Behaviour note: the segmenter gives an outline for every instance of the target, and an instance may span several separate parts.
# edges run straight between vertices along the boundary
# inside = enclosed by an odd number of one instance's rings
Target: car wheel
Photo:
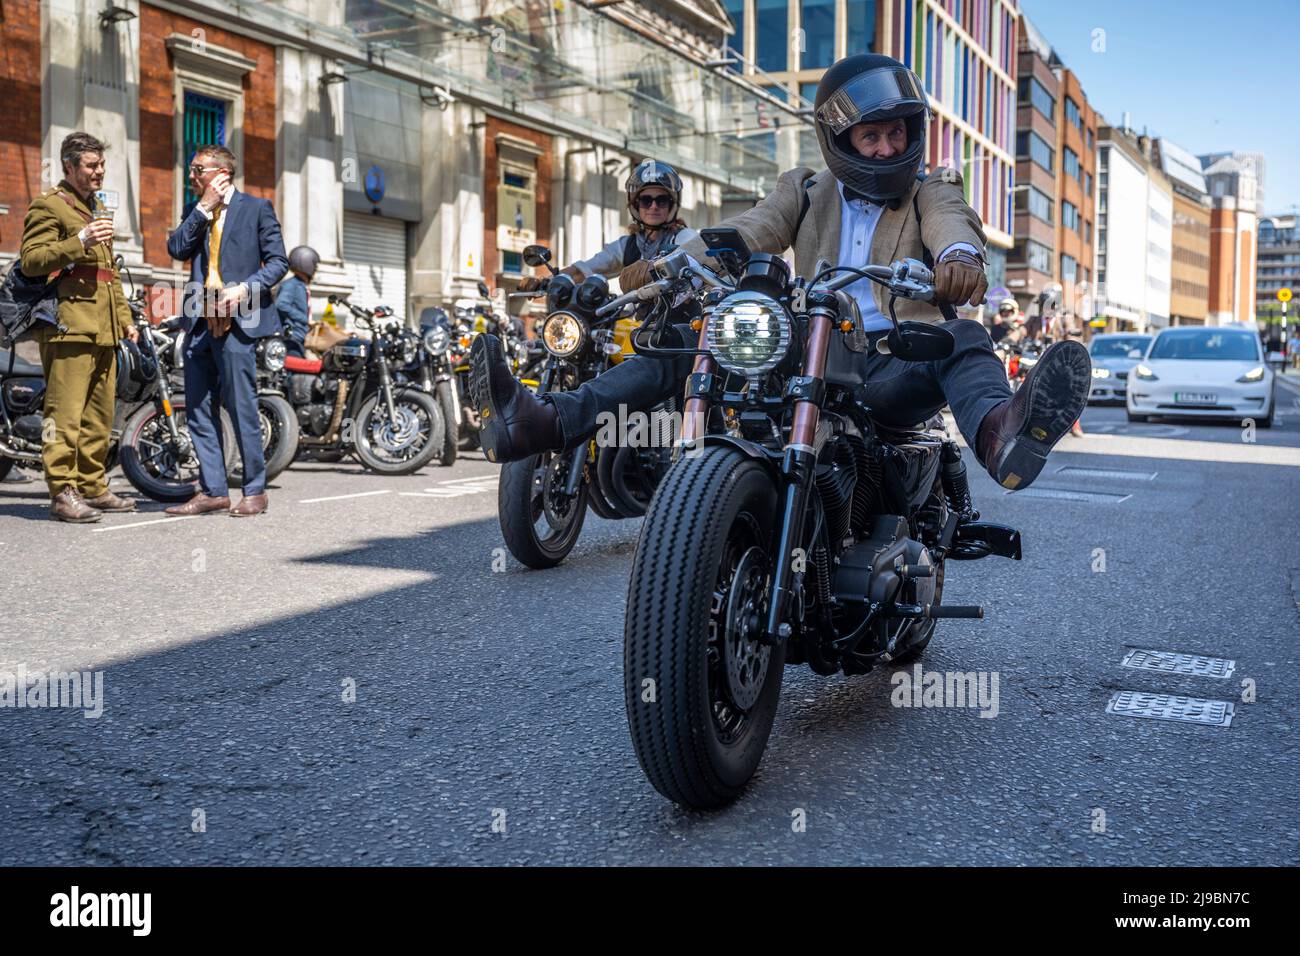
[[[1127,420],[1132,423],[1144,423],[1148,421],[1150,416],[1135,413],[1126,409]]]

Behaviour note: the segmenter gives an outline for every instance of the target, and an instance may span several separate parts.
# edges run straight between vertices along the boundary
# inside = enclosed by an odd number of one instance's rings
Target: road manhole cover
[[[1056,474],[1065,474],[1071,477],[1100,478],[1106,479],[1152,481],[1159,473],[1125,469],[1111,469],[1091,468],[1079,466],[1063,466],[1057,469]]]
[[[1199,655],[1143,649],[1133,649],[1121,660],[1121,666],[1164,673],[1214,678],[1229,678],[1235,670],[1235,661]]]
[[[1234,715],[1234,704],[1230,702],[1130,691],[1120,691],[1113,694],[1105,709],[1107,713],[1140,718],[1159,719],[1221,727],[1229,727]]]
[[[1104,504],[1116,504],[1121,503],[1132,496],[1128,494],[1076,491],[1060,489],[1032,487],[1021,491],[1006,491],[1005,494],[1014,494],[1018,497],[1038,498]]]

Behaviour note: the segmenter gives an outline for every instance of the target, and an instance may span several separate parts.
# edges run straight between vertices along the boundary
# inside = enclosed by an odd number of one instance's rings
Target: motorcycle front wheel
[[[267,481],[272,481],[288,468],[297,455],[300,429],[296,413],[288,401],[279,395],[267,394],[258,396],[258,409]],[[237,458],[228,475],[230,485],[243,486],[242,459]]]
[[[354,443],[355,452],[365,467],[379,474],[390,475],[404,475],[413,473],[428,464],[442,449],[445,428],[438,404],[429,394],[414,388],[395,388],[392,396],[397,418],[391,421],[381,391],[371,395],[362,405],[358,413]]]
[[[184,397],[176,394],[171,400],[173,416],[187,446],[177,447],[173,442],[162,410],[158,402],[145,403],[127,418],[122,430],[122,436],[117,456],[125,476],[136,489],[148,497],[164,503],[181,503],[187,501],[200,490],[198,460],[189,438]],[[237,441],[234,427],[224,409],[220,413],[221,441],[227,472],[232,468],[237,457]]]
[[[766,747],[777,710],[785,649],[758,643],[756,629],[762,626],[770,585],[773,524],[777,508],[776,488],[763,466],[732,448],[710,447],[700,456],[683,457],[671,467],[650,505],[637,546],[628,593],[624,646],[625,705],[633,746],[644,773],[658,791],[677,804],[698,809],[718,808],[737,798],[755,772]]]
[[[577,493],[570,497],[563,493],[572,454],[547,452],[503,465],[498,485],[498,514],[504,540],[512,555],[523,564],[534,569],[544,569],[556,566],[566,558],[578,540],[586,515],[589,487],[585,479],[579,483]]]

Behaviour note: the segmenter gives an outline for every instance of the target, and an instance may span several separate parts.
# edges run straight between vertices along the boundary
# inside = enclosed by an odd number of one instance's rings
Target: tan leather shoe
[[[257,494],[243,497],[238,505],[230,509],[230,514],[235,517],[242,517],[255,516],[267,510],[269,502],[267,494]]]
[[[165,512],[170,515],[179,516],[190,516],[225,511],[230,508],[230,500],[228,496],[213,497],[200,492],[183,504],[166,508]]]
[[[102,517],[100,511],[90,507],[75,488],[68,486],[51,499],[50,519],[74,523],[92,523],[100,521]]]
[[[117,513],[134,512],[136,508],[136,500],[125,498],[116,495],[107,489],[106,491],[99,495],[83,499],[87,505],[101,512]]]

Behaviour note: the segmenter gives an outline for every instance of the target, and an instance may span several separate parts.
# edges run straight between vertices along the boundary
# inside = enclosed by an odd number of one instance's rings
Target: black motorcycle
[[[864,398],[861,355],[869,344],[855,300],[841,289],[862,277],[888,287],[892,330],[874,346],[905,361],[937,360],[952,353],[953,337],[940,325],[896,320],[895,298],[933,302],[933,273],[917,260],[904,259],[888,267],[822,267],[810,278],[794,277],[783,258],[750,253],[736,229],[702,230],[710,255],[723,264],[720,275],[678,252],[655,261],[655,281],[596,310],[606,317],[635,302],[652,302],[651,314],[632,340],[637,353],[654,358],[696,356],[687,387],[681,443],[649,509],[636,549],[629,588],[624,641],[625,704],[634,748],[647,778],[669,799],[697,809],[721,806],[739,795],[759,764],[772,727],[785,664],[805,663],[818,674],[861,674],[878,665],[907,663],[923,653],[940,618],[982,618],[982,607],[942,604],[946,561],[1022,554],[1018,531],[977,520],[959,447],[938,426],[889,431],[874,421]],[[678,340],[670,328],[689,299],[703,304],[696,349],[669,347]]]
[[[650,427],[641,429],[639,441],[624,441],[621,434],[613,441],[600,441],[600,436],[565,453],[547,452],[504,465],[498,486],[498,514],[504,540],[513,557],[530,568],[552,568],[566,558],[579,538],[588,508],[604,519],[642,517],[659,482],[670,462],[671,442],[654,442]],[[552,273],[537,292],[511,293],[512,297],[546,296],[546,315],[539,337],[546,354],[538,371],[538,394],[574,390],[623,359],[636,320],[600,316],[597,311],[612,298],[604,276],[590,275],[580,284],[551,268],[549,250],[535,244],[524,249],[524,262],[535,268],[545,267]],[[674,399],[647,412],[646,423],[672,421],[678,405]]]
[[[370,340],[354,336],[330,348],[319,360],[286,357],[286,395],[294,408],[300,428],[300,449],[356,455],[365,467],[382,475],[410,475],[429,463],[443,448],[445,427],[440,407],[433,397],[417,387],[395,383],[392,368],[405,365],[401,322],[391,321],[392,309],[382,306],[370,311],[332,294],[330,302],[349,311],[362,329],[371,332]]]
[[[444,423],[444,439],[438,458],[440,464],[446,466],[454,464],[459,452],[461,412],[455,371],[451,361],[452,326],[445,310],[432,306],[421,311],[418,333],[403,327],[402,332],[403,344],[402,356],[404,364],[394,374],[397,383],[414,385],[434,397],[439,405]]]

